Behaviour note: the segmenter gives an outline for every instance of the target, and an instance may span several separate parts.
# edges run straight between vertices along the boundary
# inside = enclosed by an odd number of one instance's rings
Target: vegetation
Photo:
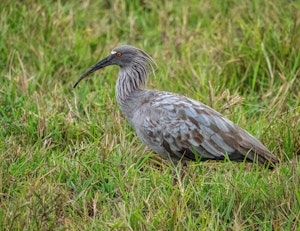
[[[240,1],[236,0],[188,1],[116,1],[14,1],[2,0],[0,4],[0,153],[0,230],[300,230],[300,166],[298,157],[300,150],[300,6],[299,1]],[[90,66],[105,56],[119,44],[130,44],[141,48],[151,55],[157,63],[156,77],[152,76],[147,87],[180,93],[208,104],[257,137],[282,161],[279,167],[272,171],[257,166],[240,163],[220,162],[191,163],[185,168],[175,167],[157,157],[140,142],[119,111],[114,92],[118,67],[108,67],[83,82],[74,90],[72,86],[81,74]],[[178,182],[173,185],[175,171]],[[184,170],[186,178],[180,178]]]

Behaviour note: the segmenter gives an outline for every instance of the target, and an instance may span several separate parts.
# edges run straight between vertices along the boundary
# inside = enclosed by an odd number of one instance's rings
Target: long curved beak
[[[73,86],[74,89],[79,83],[79,82],[85,78],[92,73],[100,69],[110,65],[113,64],[110,61],[110,56],[107,56],[107,57],[97,63],[93,66],[89,68],[86,72],[84,72]]]

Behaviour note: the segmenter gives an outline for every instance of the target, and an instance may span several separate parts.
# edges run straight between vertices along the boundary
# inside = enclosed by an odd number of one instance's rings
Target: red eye
[[[117,57],[121,57],[122,55],[122,53],[121,52],[117,52],[116,55]]]

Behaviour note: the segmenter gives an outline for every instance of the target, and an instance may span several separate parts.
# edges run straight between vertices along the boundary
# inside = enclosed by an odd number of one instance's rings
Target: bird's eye
[[[121,57],[122,55],[122,53],[121,52],[117,52],[116,55],[117,57]]]

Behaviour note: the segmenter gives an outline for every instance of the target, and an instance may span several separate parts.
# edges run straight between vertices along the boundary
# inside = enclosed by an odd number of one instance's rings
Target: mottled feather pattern
[[[144,143],[161,155],[166,158],[171,158],[174,162],[183,159],[199,159],[203,160],[216,159],[220,160],[224,159],[227,154],[231,160],[241,161],[245,159],[252,161],[256,160],[261,163],[269,161],[276,161],[271,153],[262,145],[260,141],[211,108],[203,104],[183,96],[166,92],[151,91],[151,95],[144,91],[142,91],[132,97],[141,99],[145,97],[148,99],[140,100],[144,102],[136,111],[135,120],[131,122]],[[263,158],[258,153],[264,153]],[[138,119],[143,121],[137,123]]]

